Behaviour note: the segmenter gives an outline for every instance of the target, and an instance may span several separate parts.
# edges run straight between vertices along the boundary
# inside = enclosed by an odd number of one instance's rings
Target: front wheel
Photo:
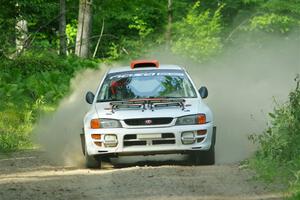
[[[208,150],[207,151],[199,150],[191,152],[189,156],[192,163],[192,164],[199,165],[214,165],[215,163],[215,150],[214,146],[210,146],[212,147]]]
[[[101,159],[99,158],[97,158],[93,156],[88,155],[86,148],[85,149],[85,164],[87,168],[96,169],[96,168],[100,169],[101,167]]]
[[[85,136],[82,132],[82,134],[80,134],[82,149],[83,155],[84,153],[85,161],[85,165],[87,168],[91,168],[95,169],[97,168],[101,168],[101,161],[100,157],[96,157],[94,156],[88,155],[87,149],[85,141]]]

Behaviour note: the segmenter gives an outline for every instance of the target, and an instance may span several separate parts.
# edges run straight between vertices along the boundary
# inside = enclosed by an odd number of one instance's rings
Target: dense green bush
[[[273,13],[269,13],[271,14],[265,14],[260,16],[256,16],[251,19],[250,21],[249,28],[250,31],[256,31],[261,30],[266,32],[275,33],[277,32],[282,34],[291,31],[293,27],[295,27],[297,25],[297,21],[293,18],[289,16],[284,15],[280,15]]]
[[[201,62],[205,61],[219,53],[222,47],[222,43],[220,35],[222,29],[221,20],[221,13],[222,5],[214,12],[208,9],[203,12],[200,9],[200,3],[198,0],[194,5],[183,20],[175,24],[174,41],[173,40],[172,51],[175,53],[189,57],[196,61]]]
[[[59,57],[56,53],[34,52],[26,52],[25,54],[13,60],[5,59],[0,60],[0,94],[1,98],[0,105],[0,151],[6,151],[15,150],[19,148],[23,148],[30,145],[30,135],[33,123],[35,122],[40,112],[53,110],[58,102],[69,90],[69,83],[74,74],[81,69],[89,67],[94,68],[98,66],[94,61],[88,60],[83,60],[76,57]]]
[[[294,91],[290,92],[289,96],[289,100],[286,104],[277,106],[274,110],[274,112],[269,114],[271,118],[270,126],[260,135],[252,135],[251,139],[260,145],[260,147],[254,158],[250,160],[250,166],[254,168],[258,171],[259,175],[267,180],[272,181],[277,180],[287,185],[290,185],[291,189],[299,195],[300,189],[300,113],[300,82],[299,75],[296,79],[297,85]]]
[[[268,157],[273,160],[280,162],[287,162],[295,160],[300,158],[300,90],[299,85],[295,91],[291,92],[289,97],[289,101],[286,105],[280,106],[274,109],[274,112],[269,114],[272,119],[271,124],[263,134],[256,137],[257,141],[261,144],[261,149],[258,153],[263,157]]]
[[[30,146],[30,134],[32,130],[33,115],[31,110],[22,108],[18,109],[18,107],[12,107],[0,112],[0,152],[3,151],[16,150],[19,148],[25,148],[29,146]]]

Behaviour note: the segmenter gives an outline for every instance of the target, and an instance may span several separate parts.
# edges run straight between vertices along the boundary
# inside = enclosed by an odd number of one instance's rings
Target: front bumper
[[[141,155],[156,154],[179,153],[184,153],[188,151],[197,150],[207,150],[214,144],[215,136],[214,130],[212,122],[200,125],[190,125],[178,126],[147,128],[126,128],[104,129],[90,129],[84,130],[84,137],[82,137],[88,155],[103,155],[107,154],[118,155]],[[163,142],[152,142],[161,140],[158,138],[151,138],[144,137],[135,139],[135,141],[146,141],[145,144],[133,145],[128,146],[126,142],[126,137],[129,135],[145,135],[166,134],[170,134],[170,133],[174,135],[174,142],[166,144]],[[200,130],[205,130],[207,131],[205,135],[199,135],[195,134],[195,142],[192,144],[183,144],[182,139],[182,133],[185,132],[194,131],[195,133]],[[104,136],[107,134],[113,134],[117,136],[117,145],[114,147],[107,147],[103,144],[105,143]],[[101,139],[93,139],[90,134],[101,134]]]

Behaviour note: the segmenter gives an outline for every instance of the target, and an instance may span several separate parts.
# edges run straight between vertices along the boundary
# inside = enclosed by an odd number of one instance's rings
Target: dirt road
[[[120,199],[124,200],[131,199],[181,199],[218,200],[222,199],[227,200],[245,199],[254,200],[263,199],[267,200],[282,199],[282,194],[278,192],[271,192],[275,189],[253,179],[253,172],[239,169],[238,165],[192,166],[185,166],[180,161],[148,162],[141,162],[128,165],[117,160],[113,161],[116,165],[106,164],[102,170],[90,170],[83,167],[67,167],[59,166],[49,162],[44,153],[37,151],[29,151],[25,152],[21,152],[10,155],[0,155],[0,200],[13,199],[102,199],[107,200]]]

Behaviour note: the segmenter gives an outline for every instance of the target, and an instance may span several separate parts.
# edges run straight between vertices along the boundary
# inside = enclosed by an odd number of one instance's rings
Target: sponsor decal
[[[184,75],[183,73],[177,72],[145,72],[143,73],[126,73],[114,75],[109,78],[110,80],[114,79],[118,79],[132,77],[143,77],[160,76],[179,76],[183,77]]]

